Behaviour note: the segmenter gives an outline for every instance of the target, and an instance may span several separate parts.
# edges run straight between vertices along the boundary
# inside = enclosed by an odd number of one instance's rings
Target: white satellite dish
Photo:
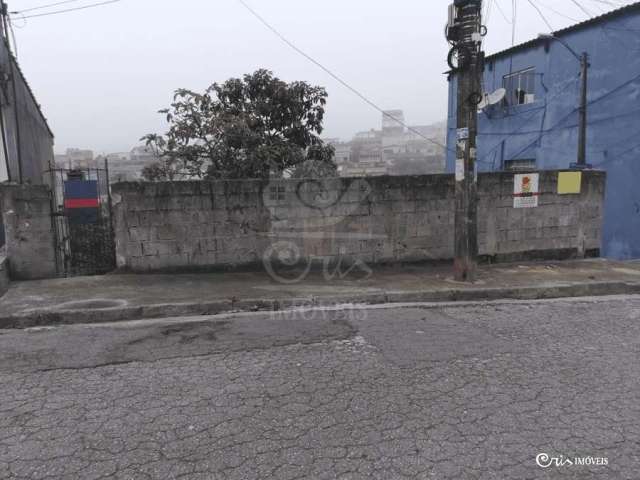
[[[492,105],[498,104],[503,101],[506,96],[507,92],[505,88],[500,88],[491,94],[484,94],[481,102],[478,106],[478,110],[483,110]]]

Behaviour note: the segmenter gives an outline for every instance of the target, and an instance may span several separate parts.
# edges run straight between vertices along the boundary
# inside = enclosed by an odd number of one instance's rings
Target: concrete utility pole
[[[455,190],[456,195],[455,222],[455,256],[454,267],[456,281],[475,281],[476,261],[478,253],[477,224],[477,173],[476,162],[477,142],[477,116],[478,104],[482,101],[481,81],[483,57],[481,50],[481,41],[484,33],[481,18],[482,0],[455,0],[454,4],[450,6],[447,38],[453,47],[449,55],[449,64],[454,67],[458,84],[457,107],[457,142]],[[451,60],[457,56],[457,66],[453,65]]]
[[[577,158],[577,163],[572,163],[570,168],[584,169],[593,167],[586,162],[587,117],[588,101],[587,103],[588,87],[588,71],[590,67],[588,52],[584,52],[580,55],[566,42],[553,34],[541,33],[538,38],[549,41],[556,41],[565,47],[580,63],[580,80],[581,86],[580,90],[579,113],[578,141]]]
[[[589,64],[588,55],[585,51],[580,57],[581,69],[581,95],[579,111],[579,136],[578,149],[577,168],[587,168],[586,155],[587,120],[587,103],[588,81],[588,72]]]

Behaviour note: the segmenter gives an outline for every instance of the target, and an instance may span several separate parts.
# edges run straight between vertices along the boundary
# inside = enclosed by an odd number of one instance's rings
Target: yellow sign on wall
[[[558,194],[562,195],[575,194],[581,194],[582,178],[582,172],[560,172],[558,176]]]

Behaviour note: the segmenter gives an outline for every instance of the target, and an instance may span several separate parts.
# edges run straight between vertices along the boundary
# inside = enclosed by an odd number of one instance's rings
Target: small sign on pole
[[[514,176],[514,208],[535,208],[539,206],[539,198],[540,194],[539,189],[539,174],[519,174]]]
[[[465,166],[464,159],[456,159],[455,179],[457,182],[462,181],[465,179]]]

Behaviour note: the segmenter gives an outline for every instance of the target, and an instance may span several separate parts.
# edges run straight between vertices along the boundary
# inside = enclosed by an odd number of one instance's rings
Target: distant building
[[[446,126],[445,122],[427,126],[405,127],[404,114],[402,110],[390,110],[383,113],[381,129],[357,133],[351,141],[343,142],[333,139],[326,140],[336,148],[335,158],[340,176],[364,176],[444,173],[445,168],[445,150],[443,146],[446,138]]]
[[[350,161],[346,164],[342,165],[340,172],[341,176],[368,176],[383,175],[387,174],[387,165],[383,162],[382,151],[382,134],[380,130],[372,130],[365,132],[360,132],[356,134],[350,143],[351,151]]]
[[[96,168],[96,164],[93,150],[86,150],[75,148],[68,148],[65,154],[55,156],[55,163],[57,168],[68,169],[83,169]]]
[[[333,145],[335,149],[335,159],[336,163],[341,164],[345,164],[351,162],[351,158],[352,154],[351,147],[350,143],[344,143],[340,142],[338,143],[334,143]]]
[[[112,183],[137,180],[140,176],[140,172],[134,167],[130,167],[130,152],[120,152],[118,153],[112,153],[102,156],[97,159],[98,163],[103,164],[106,159],[109,171],[110,182]]]
[[[112,182],[131,181],[142,180],[142,170],[147,166],[159,160],[152,150],[144,146],[134,147],[130,152],[108,154],[100,159],[103,161],[106,157],[109,167],[110,178]]]
[[[446,158],[444,145],[446,140],[446,123],[442,122],[437,124],[424,126],[409,126],[400,137],[395,137],[393,142],[387,141],[387,145],[384,150],[384,160],[389,166],[389,173],[393,175],[430,174],[445,173]]]
[[[152,149],[146,146],[139,146],[132,149],[130,153],[130,158],[132,162],[141,164],[141,165],[145,166],[158,160],[158,156],[154,153]]]

